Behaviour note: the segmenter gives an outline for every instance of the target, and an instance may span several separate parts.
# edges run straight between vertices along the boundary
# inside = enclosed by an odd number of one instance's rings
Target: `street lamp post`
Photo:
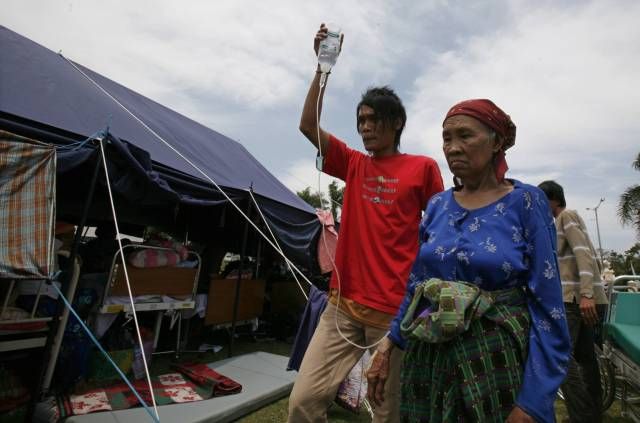
[[[602,249],[600,232],[598,218],[598,209],[600,206],[605,200],[604,198],[601,198],[597,206],[591,208],[587,207],[586,209],[589,210],[593,210],[595,215],[597,233],[599,249],[599,252],[601,263],[603,259],[602,253],[603,255],[603,251]]]

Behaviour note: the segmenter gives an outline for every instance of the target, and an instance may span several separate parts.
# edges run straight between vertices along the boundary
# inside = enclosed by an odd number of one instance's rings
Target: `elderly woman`
[[[472,421],[485,422],[553,422],[556,391],[565,377],[570,345],[555,252],[556,233],[545,195],[536,187],[503,177],[507,169],[505,150],[514,145],[516,129],[509,116],[488,99],[463,101],[449,109],[443,124],[443,149],[448,165],[454,176],[455,187],[432,197],[428,203],[420,227],[420,248],[408,282],[406,296],[392,325],[389,336],[379,345],[367,373],[369,385],[368,396],[376,404],[384,400],[384,385],[388,372],[388,358],[392,348],[406,349],[401,377],[402,383],[401,415],[403,421],[428,422]]]

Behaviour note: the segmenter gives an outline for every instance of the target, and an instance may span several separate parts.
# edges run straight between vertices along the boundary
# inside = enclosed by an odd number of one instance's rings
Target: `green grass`
[[[237,423],[277,423],[286,422],[287,416],[288,398],[284,398],[265,407],[245,417],[238,420]],[[334,405],[328,412],[328,421],[334,423],[358,423],[371,422],[371,418],[364,411],[357,415],[353,414]],[[603,416],[603,423],[632,423],[632,419],[627,419],[620,416],[620,404],[616,400]],[[564,402],[560,400],[556,402],[556,418],[558,423],[561,423],[564,419],[568,417]]]
[[[271,404],[241,419],[237,420],[237,423],[279,423],[287,421],[288,397]],[[360,423],[371,422],[371,419],[366,411],[363,410],[359,415],[354,414],[334,404],[328,411],[328,421],[334,423]]]
[[[616,400],[606,412],[603,416],[602,423],[631,423],[634,422],[630,419],[621,417],[621,411],[620,402]],[[558,400],[555,405],[556,419],[558,423],[562,423],[563,419],[569,418],[568,416],[564,401]]]

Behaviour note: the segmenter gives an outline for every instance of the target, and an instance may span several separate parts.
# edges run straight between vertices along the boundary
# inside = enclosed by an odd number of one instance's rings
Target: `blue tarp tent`
[[[249,188],[253,191],[261,209],[286,252],[295,261],[307,267],[314,266],[315,244],[320,228],[313,209],[288,189],[271,174],[239,143],[80,65],[69,60],[0,25],[0,128],[31,138],[62,146],[85,139],[109,125],[107,154],[112,183],[115,192],[119,219],[134,225],[154,224],[171,225],[188,232],[192,238],[218,236],[239,239],[244,225],[243,220],[214,186],[121,107],[120,103],[201,169],[245,210],[250,206]],[[58,216],[69,220],[80,215],[92,170],[100,154],[95,145],[87,144],[79,148],[58,151]],[[89,217],[95,221],[109,219],[110,213],[103,186],[102,193],[97,192]]]

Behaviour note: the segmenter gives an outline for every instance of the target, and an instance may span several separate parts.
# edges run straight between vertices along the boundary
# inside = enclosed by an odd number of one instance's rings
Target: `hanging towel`
[[[298,371],[306,350],[320,319],[321,315],[325,308],[327,303],[327,293],[318,289],[312,285],[309,291],[309,298],[301,319],[300,324],[294,342],[287,367],[287,370],[294,370]]]

